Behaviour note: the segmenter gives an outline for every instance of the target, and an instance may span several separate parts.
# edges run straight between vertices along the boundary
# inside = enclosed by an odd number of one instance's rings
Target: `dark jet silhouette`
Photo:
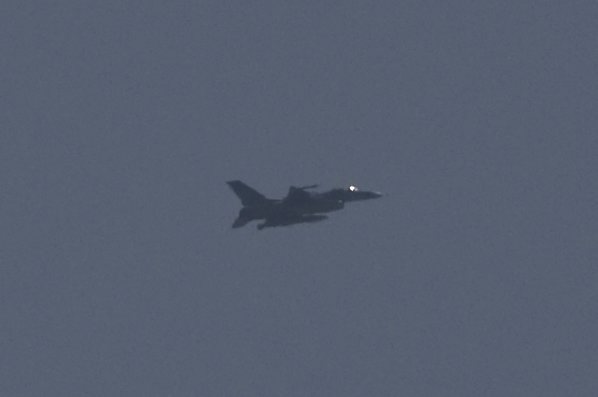
[[[282,199],[270,199],[240,181],[236,180],[227,182],[227,183],[239,198],[243,206],[237,218],[234,222],[232,227],[237,228],[243,226],[253,220],[265,219],[264,223],[258,225],[258,229],[263,229],[264,227],[283,226],[299,223],[313,222],[325,219],[325,217],[311,215],[319,213],[329,212],[341,209],[344,207],[343,201],[330,198],[312,198],[309,194],[305,195],[305,190],[314,186],[296,187],[291,187],[287,196]]]
[[[381,193],[375,192],[361,191],[354,186],[343,189],[334,189],[324,192],[308,192],[307,190],[317,187],[317,185],[298,187],[291,186],[286,197],[282,199],[269,199],[239,180],[226,182],[240,199],[243,206],[232,226],[234,228],[241,227],[253,220],[264,219],[264,223],[258,225],[259,231],[265,227],[286,226],[301,223],[311,223],[326,220],[326,216],[317,214],[325,213],[342,209],[346,201],[362,200],[381,197]]]

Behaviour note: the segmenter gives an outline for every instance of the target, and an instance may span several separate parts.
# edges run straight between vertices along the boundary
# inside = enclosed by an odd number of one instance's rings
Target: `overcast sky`
[[[598,389],[598,132],[598,4],[590,1],[351,1],[336,2],[120,1],[6,2],[0,12],[0,179],[0,396],[595,396]],[[241,205],[224,182],[239,178],[269,197],[283,197],[290,185],[318,183],[324,188],[353,185],[386,193],[382,199],[349,204],[322,223],[256,231],[255,222],[237,230],[230,227]]]

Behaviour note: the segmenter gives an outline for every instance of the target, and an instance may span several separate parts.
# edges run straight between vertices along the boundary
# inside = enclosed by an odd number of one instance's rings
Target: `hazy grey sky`
[[[0,172],[0,396],[595,396],[598,389],[598,184],[596,175],[598,147],[598,4],[587,1],[456,1],[444,4],[426,1],[262,2],[193,1],[9,2],[1,6]],[[253,224],[238,230],[229,229],[240,203],[223,182],[239,178],[271,197],[283,196],[290,185],[318,183],[327,188],[352,184],[387,193],[381,200],[352,204],[323,223],[257,231]]]

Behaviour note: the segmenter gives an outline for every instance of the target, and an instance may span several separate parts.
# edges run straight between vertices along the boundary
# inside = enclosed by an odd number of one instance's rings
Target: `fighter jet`
[[[265,219],[266,221],[258,226],[259,231],[265,227],[288,225],[298,223],[304,223],[317,221],[325,219],[325,217],[312,217],[313,214],[329,212],[341,209],[345,206],[343,201],[330,198],[324,198],[312,199],[311,196],[304,194],[305,190],[314,186],[296,187],[291,187],[286,197],[282,199],[270,199],[261,194],[241,181],[235,180],[227,183],[239,198],[243,206],[232,226],[234,228],[241,227],[253,220]]]
[[[300,223],[311,223],[328,219],[323,215],[316,215],[343,209],[345,201],[352,201],[369,199],[381,197],[381,193],[375,192],[361,191],[354,186],[350,186],[345,189],[339,188],[324,192],[309,192],[308,190],[317,187],[317,185],[298,187],[291,186],[286,197],[282,199],[270,199],[239,180],[226,182],[239,198],[243,206],[232,226],[234,228],[241,227],[253,220],[265,219],[265,221],[257,226],[259,231],[266,227],[285,226]]]

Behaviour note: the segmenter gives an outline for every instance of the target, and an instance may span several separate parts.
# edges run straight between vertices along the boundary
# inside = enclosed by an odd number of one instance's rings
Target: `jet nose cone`
[[[365,198],[368,199],[374,199],[382,197],[384,195],[380,192],[374,191],[367,191],[366,194]]]

